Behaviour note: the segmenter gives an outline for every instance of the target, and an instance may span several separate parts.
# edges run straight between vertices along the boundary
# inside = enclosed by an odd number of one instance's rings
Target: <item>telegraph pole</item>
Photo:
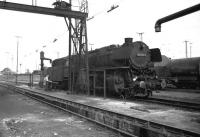
[[[32,0],[32,6],[37,6],[37,0]]]
[[[141,36],[145,33],[143,32],[141,32],[136,34],[140,35],[139,36],[141,41],[143,41],[143,37]]]
[[[18,58],[19,44],[19,38],[21,38],[21,36],[15,36],[17,39],[17,58],[16,71],[16,85],[18,81],[17,77],[18,75]]]
[[[184,43],[185,41],[185,50],[186,58],[188,58],[188,56],[187,45],[189,41],[185,40]]]
[[[21,36],[15,36],[17,39],[17,60],[16,71],[18,74],[18,60],[19,48],[19,38],[21,38]]]
[[[192,46],[191,45],[192,43],[190,41],[189,45],[190,43],[190,59],[192,56]]]

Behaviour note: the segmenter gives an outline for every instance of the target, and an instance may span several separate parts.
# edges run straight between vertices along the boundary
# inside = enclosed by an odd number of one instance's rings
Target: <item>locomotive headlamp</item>
[[[137,76],[133,78],[133,81],[136,81],[138,77]]]

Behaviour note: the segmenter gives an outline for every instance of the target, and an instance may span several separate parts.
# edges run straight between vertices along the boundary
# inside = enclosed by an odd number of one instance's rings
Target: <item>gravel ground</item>
[[[0,87],[0,137],[114,137],[118,136],[117,134],[104,128],[94,124],[90,122],[62,111],[53,108],[24,96],[6,90]]]
[[[110,99],[109,98],[105,99],[98,97],[89,96],[83,95],[74,95],[66,94],[66,92],[57,91],[47,91],[47,92],[43,90],[34,89],[35,92],[40,92],[60,98],[66,99],[68,100],[72,100],[76,102],[81,103],[88,105],[90,105],[101,108],[128,115],[155,122],[172,126],[183,129],[200,133],[199,128],[200,130],[200,112],[198,111],[192,111],[174,107],[157,104],[152,103],[128,101],[126,103],[122,101],[118,100]]]

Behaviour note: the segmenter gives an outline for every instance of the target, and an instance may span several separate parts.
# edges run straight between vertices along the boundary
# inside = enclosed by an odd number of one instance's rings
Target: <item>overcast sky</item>
[[[200,11],[166,23],[162,24],[162,30],[160,33],[156,33],[154,29],[155,22],[160,18],[189,7],[198,4],[200,0],[150,0],[152,1],[144,0],[89,0],[89,17],[94,16],[95,17],[87,22],[88,33],[89,49],[93,49],[114,44],[123,44],[125,37],[132,37],[134,41],[141,40],[137,32],[143,32],[143,41],[151,48],[160,48],[162,53],[172,58],[181,58],[185,57],[185,40],[190,41],[188,44],[188,55],[189,53],[189,46],[192,46],[192,57],[196,57],[199,56],[200,50]],[[35,14],[4,10],[0,10],[0,70],[6,67],[16,70],[16,50],[17,40],[15,36],[22,36],[19,40],[19,63],[21,66],[19,64],[19,71],[24,72],[26,68],[32,70],[38,68],[40,63],[39,58],[39,52],[43,49],[46,57],[54,59],[58,57],[62,57],[68,55],[68,36],[67,27],[63,18],[51,16]],[[37,6],[52,7],[52,3],[56,0],[37,0]],[[32,5],[32,0],[6,0],[9,2],[28,4]],[[107,11],[113,5],[119,5],[119,7],[108,14]],[[78,5],[78,0],[72,0],[73,7]],[[53,41],[55,38],[59,39],[54,44]],[[49,65],[46,61],[45,65]]]

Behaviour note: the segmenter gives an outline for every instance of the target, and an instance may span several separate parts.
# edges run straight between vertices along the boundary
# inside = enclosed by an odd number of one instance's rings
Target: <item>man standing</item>
[[[45,89],[46,90],[50,89],[48,88],[49,84],[49,75],[46,75],[44,78],[44,84],[43,82]]]

